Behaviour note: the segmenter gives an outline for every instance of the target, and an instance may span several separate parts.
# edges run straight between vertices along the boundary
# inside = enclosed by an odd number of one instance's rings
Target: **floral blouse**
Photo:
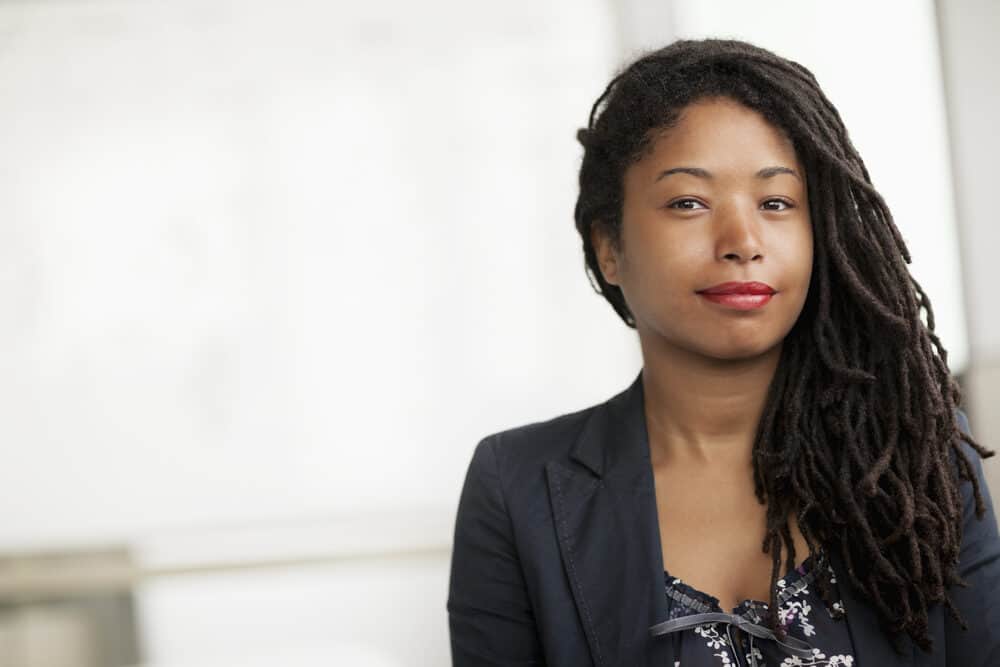
[[[851,667],[854,663],[853,648],[846,624],[842,618],[834,619],[812,584],[821,567],[830,567],[820,552],[818,562],[811,557],[777,583],[778,589],[779,620],[788,636],[780,642],[766,627],[768,603],[745,599],[729,615],[722,612],[718,599],[694,588],[664,571],[669,621],[660,624],[659,634],[670,635],[661,639],[673,642],[674,667]],[[833,584],[834,608],[843,613],[835,578]]]

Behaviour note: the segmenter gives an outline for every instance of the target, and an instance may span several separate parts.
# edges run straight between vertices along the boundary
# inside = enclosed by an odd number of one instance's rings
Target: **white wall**
[[[0,385],[0,439],[17,447],[18,465],[0,467],[0,486],[13,501],[0,505],[0,547],[120,537],[170,526],[415,506],[451,513],[474,444],[490,431],[597,402],[626,386],[639,367],[632,336],[587,284],[572,216],[579,151],[573,135],[612,68],[607,9],[600,3],[515,3],[486,6],[443,0],[433,3],[213,2],[6,3],[0,7],[0,30],[5,34],[0,86],[10,103],[0,105],[0,260],[5,288],[0,366],[9,381]]]

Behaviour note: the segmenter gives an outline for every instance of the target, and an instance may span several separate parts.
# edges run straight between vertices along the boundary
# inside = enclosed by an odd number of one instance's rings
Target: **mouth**
[[[766,305],[777,292],[773,287],[761,282],[727,282],[696,292],[702,297],[714,303],[737,310],[752,310]]]

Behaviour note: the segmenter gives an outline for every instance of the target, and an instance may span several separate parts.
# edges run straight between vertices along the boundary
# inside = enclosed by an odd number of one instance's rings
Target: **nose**
[[[742,263],[753,261],[761,261],[764,256],[764,251],[761,222],[754,213],[749,211],[744,208],[733,205],[727,211],[723,211],[718,221],[718,228],[716,242],[716,256],[724,261]]]

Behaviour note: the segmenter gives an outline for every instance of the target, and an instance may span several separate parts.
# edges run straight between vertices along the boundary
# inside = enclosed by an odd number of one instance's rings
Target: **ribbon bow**
[[[650,637],[655,637],[703,625],[715,623],[727,623],[727,634],[731,647],[736,647],[729,632],[732,626],[744,631],[750,636],[749,647],[749,655],[752,667],[758,667],[753,645],[754,637],[772,640],[790,655],[802,658],[810,658],[814,656],[813,648],[807,643],[794,637],[786,637],[784,641],[780,640],[768,627],[754,623],[741,616],[720,612],[708,612],[689,615],[656,624],[649,628]]]

